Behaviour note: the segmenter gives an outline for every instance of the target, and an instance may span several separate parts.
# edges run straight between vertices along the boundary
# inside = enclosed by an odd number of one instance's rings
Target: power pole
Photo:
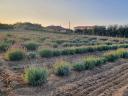
[[[69,31],[71,28],[71,24],[69,20]]]

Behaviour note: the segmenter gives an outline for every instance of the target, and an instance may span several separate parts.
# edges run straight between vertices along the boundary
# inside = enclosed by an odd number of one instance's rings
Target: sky
[[[120,24],[128,24],[128,0],[0,0],[0,22],[3,23],[8,23],[10,24],[18,22],[29,22],[42,24],[42,26],[55,25],[60,25],[66,27],[68,27],[69,20],[71,22],[71,26],[72,28],[76,26],[98,25]]]

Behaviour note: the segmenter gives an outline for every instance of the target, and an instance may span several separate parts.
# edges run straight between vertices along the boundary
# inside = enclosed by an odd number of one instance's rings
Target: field
[[[97,36],[79,35],[67,34],[58,33],[38,32],[34,31],[28,32],[30,31],[18,32],[2,32],[1,30],[0,35],[0,96],[127,96],[128,90],[127,92],[128,82],[128,39],[124,38],[109,37]],[[36,70],[38,74],[35,81],[30,81],[25,79],[24,75],[26,74],[26,69],[31,68],[38,68],[47,69],[48,73],[49,74],[41,73],[44,74],[43,80],[45,76],[46,81],[42,82],[36,82],[40,78],[39,72],[41,71]],[[18,53],[13,56],[8,54],[15,51]],[[21,52],[24,53],[22,56]]]

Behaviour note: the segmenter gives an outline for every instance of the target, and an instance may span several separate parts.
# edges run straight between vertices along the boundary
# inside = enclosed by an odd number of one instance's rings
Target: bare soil
[[[126,88],[123,87],[126,86],[128,83],[128,60],[126,59],[122,59],[120,60],[112,63],[108,63],[104,65],[103,65],[92,70],[89,70],[81,72],[76,72],[72,71],[70,75],[65,77],[58,77],[53,74],[49,74],[48,82],[45,84],[37,87],[33,87],[28,85],[23,81],[22,77],[24,69],[25,68],[29,66],[30,66],[30,61],[26,60],[24,61],[16,62],[12,62],[2,61],[1,59],[0,72],[0,90],[2,94],[6,93],[7,96],[123,96],[124,93]],[[47,59],[48,58],[40,58],[36,60],[31,61],[32,62],[31,65],[34,66],[46,67],[50,69],[51,69],[53,64],[58,60],[62,59],[70,62],[74,62],[79,61],[82,57],[86,58],[86,56],[93,55],[99,56],[104,52],[94,52],[96,53],[83,54],[79,55],[67,56],[56,57]],[[117,95],[116,93],[121,93],[121,95]],[[123,88],[125,88],[124,89],[120,89]]]

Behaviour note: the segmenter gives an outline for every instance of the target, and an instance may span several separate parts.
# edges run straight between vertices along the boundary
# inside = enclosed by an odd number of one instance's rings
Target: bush
[[[121,58],[128,58],[128,51],[125,49],[118,49],[115,54],[119,56]]]
[[[43,68],[27,68],[29,69],[25,70],[24,78],[29,84],[33,86],[37,86],[42,84],[46,82],[48,77],[48,73],[47,69]]]
[[[42,57],[46,57],[46,58],[54,56],[53,55],[53,50],[49,49],[44,49],[39,51],[39,55]]]
[[[54,67],[54,71],[56,75],[61,76],[65,76],[69,75],[70,71],[70,68],[69,63],[62,61],[57,63],[52,67]]]
[[[71,47],[60,50],[62,51],[62,55],[71,55],[72,53],[72,55],[76,53],[76,48],[69,48]]]
[[[5,54],[4,58],[7,60],[14,61],[18,61],[23,59],[25,55],[24,51],[20,49],[10,49],[12,50],[8,50]]]
[[[28,42],[30,43],[26,43],[25,46],[27,49],[28,50],[32,50],[30,51],[37,50],[39,46],[37,43],[33,42]]]
[[[85,70],[85,67],[83,62],[79,62],[73,65],[73,69],[77,71],[81,71]]]
[[[57,48],[58,46],[58,44],[56,43],[54,43],[52,44],[53,48]]]
[[[54,50],[53,51],[53,56],[60,56],[61,54],[61,50],[57,49],[56,49]]]
[[[26,55],[30,58],[36,58],[37,54],[34,52],[30,52]]]
[[[85,70],[88,69],[93,69],[98,63],[96,57],[90,57],[86,58],[82,61],[84,62],[84,66]]]
[[[4,52],[9,48],[11,44],[10,43],[6,43],[2,42],[0,44],[0,52]]]
[[[119,58],[119,56],[114,52],[116,51],[111,51],[113,52],[108,52],[104,54],[104,59],[105,57],[106,61],[111,62],[113,62]]]

